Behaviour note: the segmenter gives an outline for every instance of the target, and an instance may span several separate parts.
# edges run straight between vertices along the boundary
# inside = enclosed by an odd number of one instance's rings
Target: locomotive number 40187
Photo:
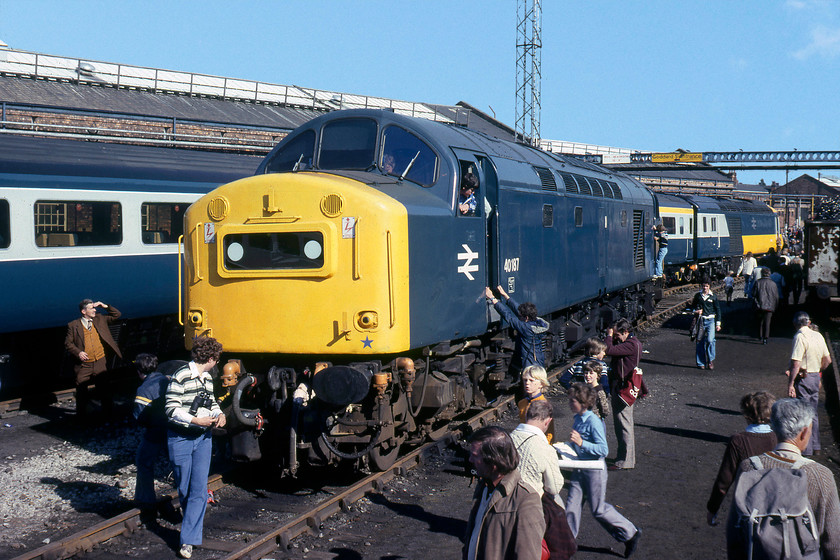
[[[519,264],[520,258],[513,258],[511,259],[505,259],[504,263],[503,268],[505,272],[517,272],[519,269]]]

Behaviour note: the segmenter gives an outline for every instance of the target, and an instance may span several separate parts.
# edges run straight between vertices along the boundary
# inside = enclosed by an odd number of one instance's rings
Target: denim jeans
[[[170,430],[168,434],[168,449],[178,487],[179,498],[183,514],[180,536],[180,544],[202,545],[203,523],[208,497],[207,483],[212,451],[212,439],[209,430],[195,435],[186,436]]]
[[[704,333],[701,339],[696,343],[696,362],[698,367],[703,366],[711,362],[715,359],[715,342],[716,322],[714,318],[702,319],[703,323],[703,329]]]
[[[752,275],[748,276],[750,277],[745,278],[744,290],[744,294],[747,299],[752,298],[752,292],[754,284]]]
[[[667,246],[660,248],[657,255],[655,263],[654,274],[656,276],[663,276],[663,270],[664,260],[668,250]]]

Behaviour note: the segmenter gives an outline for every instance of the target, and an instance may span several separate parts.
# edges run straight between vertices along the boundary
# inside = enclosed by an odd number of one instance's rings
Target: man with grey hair
[[[523,481],[517,468],[519,455],[510,436],[499,426],[485,426],[472,434],[469,439],[469,459],[479,480],[473,498],[473,503],[468,521],[463,552],[464,560],[496,559],[501,560],[540,560],[543,536],[546,528],[539,493]]]
[[[774,402],[771,414],[771,427],[777,436],[779,443],[774,450],[760,455],[759,460],[764,469],[792,469],[796,463],[807,478],[807,498],[816,522],[816,533],[819,539],[819,550],[823,560],[840,560],[840,501],[835,481],[832,473],[828,468],[802,456],[802,452],[807,446],[813,427],[814,411],[810,405],[798,399],[788,398]],[[729,559],[744,558],[743,542],[737,525],[738,519],[735,507],[732,507],[727,527],[727,547]],[[756,468],[751,459],[745,459],[738,468],[741,473],[752,471]],[[741,482],[740,477],[735,489]]]
[[[809,404],[814,409],[814,423],[812,435],[804,452],[805,456],[818,455],[821,449],[819,434],[819,424],[818,407],[821,371],[831,364],[831,358],[823,336],[812,328],[809,315],[803,311],[799,311],[794,318],[794,326],[798,329],[794,339],[793,348],[789,370],[785,372],[789,376],[788,391],[788,396],[797,398]]]

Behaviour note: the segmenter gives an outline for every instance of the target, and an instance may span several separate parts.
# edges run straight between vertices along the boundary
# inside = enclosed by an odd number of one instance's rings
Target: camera
[[[191,405],[189,410],[189,414],[195,416],[197,413],[199,408],[204,408],[209,409],[212,407],[213,401],[212,395],[206,391],[202,391],[195,397]]]

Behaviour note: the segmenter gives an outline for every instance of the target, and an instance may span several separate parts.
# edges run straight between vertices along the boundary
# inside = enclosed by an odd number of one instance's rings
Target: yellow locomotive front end
[[[226,351],[256,353],[321,355],[388,354],[409,349],[409,307],[407,213],[403,205],[366,184],[343,176],[313,172],[290,172],[255,176],[224,185],[196,201],[185,214],[183,293],[182,311],[188,347],[195,336],[213,336],[223,343]]]

